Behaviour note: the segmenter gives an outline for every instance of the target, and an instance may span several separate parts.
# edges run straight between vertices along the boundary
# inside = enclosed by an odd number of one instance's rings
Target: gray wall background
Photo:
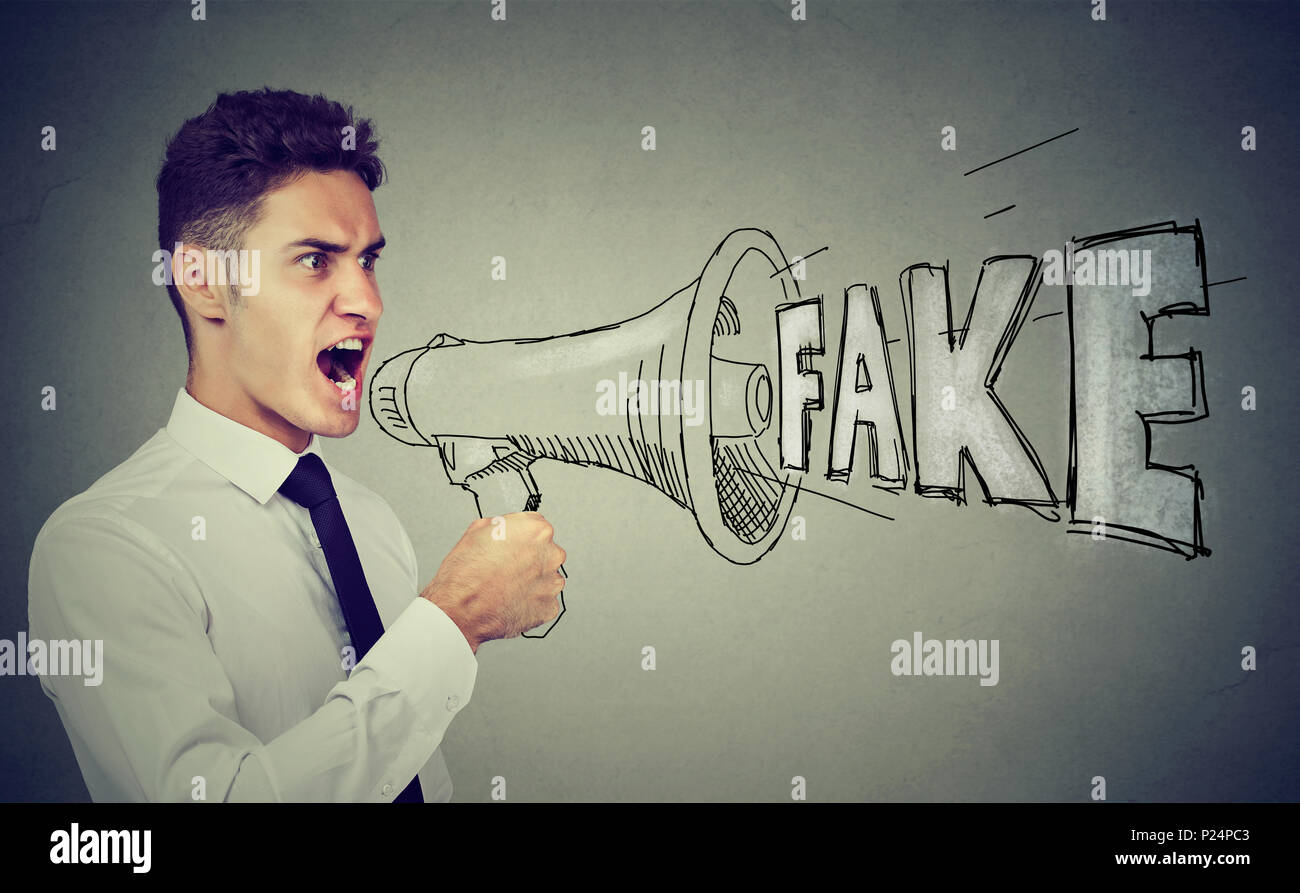
[[[389,245],[380,273],[386,307],[375,360],[424,343],[437,331],[482,339],[562,333],[632,317],[695,278],[719,240],[738,226],[769,229],[789,256],[831,246],[809,262],[804,295],[826,294],[826,383],[833,379],[844,287],[862,281],[880,286],[892,337],[903,337],[897,276],[911,263],[947,261],[961,313],[985,256],[1040,253],[1072,237],[1169,220],[1203,223],[1210,281],[1249,277],[1211,290],[1211,316],[1162,324],[1167,346],[1203,350],[1210,419],[1157,435],[1156,450],[1201,469],[1207,558],[1191,560],[1121,542],[1095,543],[1021,509],[880,494],[860,469],[847,487],[825,481],[830,412],[814,416],[811,487],[897,517],[889,523],[806,493],[797,502],[808,540],[786,539],[756,566],[731,566],[707,547],[690,516],[649,487],[612,473],[542,462],[534,467],[571,574],[567,614],[548,639],[485,645],[473,699],[443,743],[460,802],[489,800],[491,777],[505,776],[511,801],[789,800],[792,775],[805,776],[810,800],[1087,800],[1093,775],[1106,776],[1109,800],[1297,800],[1300,610],[1294,597],[1294,386],[1297,16],[1289,3],[1109,3],[1107,22],[1091,22],[1089,2],[809,3],[807,22],[791,21],[788,3],[509,3],[506,23],[491,22],[488,3],[211,3],[198,23],[184,3],[0,5],[5,191],[1,221],[9,407],[2,437],[10,508],[0,559],[0,638],[26,628],[26,568],[36,531],[54,508],[108,471],[163,425],[186,369],[181,329],[163,290],[150,284],[157,210],[153,184],[165,139],[221,91],[271,86],[326,93],[377,121],[391,181],[374,194]],[[325,444],[332,461],[389,499],[412,536],[426,581],[474,515],[471,497],[448,486],[433,453],[390,441],[365,411],[356,435]],[[31,677],[0,677],[0,799],[84,800],[86,791],[56,712]],[[1068,344],[1062,314],[1026,323],[999,386],[1063,495],[1068,437]],[[1001,682],[891,676],[890,643],[917,630],[932,638],[999,638]],[[1079,132],[968,178],[962,172],[1076,126]],[[1064,310],[1064,288],[1043,288],[1032,314]],[[58,126],[57,152],[39,151],[42,125]],[[958,152],[940,152],[939,130],[957,127]],[[1243,674],[1239,649],[1256,646],[1260,669]],[[1258,128],[1259,151],[1241,151],[1242,125]],[[58,387],[58,411],[41,412],[40,389]],[[492,256],[508,257],[509,280],[490,280]],[[1242,386],[1258,389],[1259,410],[1240,411]],[[640,150],[643,125],[657,127],[657,151]],[[642,646],[656,646],[658,669],[641,670]]]

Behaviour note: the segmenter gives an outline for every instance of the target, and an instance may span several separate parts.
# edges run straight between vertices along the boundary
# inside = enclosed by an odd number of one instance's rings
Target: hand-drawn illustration
[[[825,388],[814,361],[826,352],[821,295],[801,300],[790,265],[769,232],[739,228],[724,239],[696,280],[641,315],[603,327],[538,338],[475,341],[444,334],[384,361],[370,381],[370,412],[383,431],[403,444],[438,447],[448,480],[474,494],[480,517],[538,509],[542,498],[530,466],[540,458],[611,469],[648,483],[691,512],[710,547],[733,563],[750,565],[774,547],[807,472],[813,413],[826,409]],[[1200,222],[1189,228],[1166,223],[1071,240],[1056,272],[1067,286],[1071,383],[1069,476],[1065,501],[1074,526],[1109,517],[1119,540],[1167,549],[1189,557],[1211,554],[1202,541],[1199,502],[1204,496],[1196,468],[1152,462],[1150,425],[1184,423],[1206,417],[1200,353],[1155,354],[1152,327],[1157,317],[1208,313],[1208,301],[1172,300],[1206,290]],[[914,264],[899,275],[907,322],[915,493],[966,504],[969,467],[987,504],[1020,504],[1055,522],[1062,504],[1034,447],[993,387],[1051,265],[1036,256],[998,256],[985,259],[963,323],[955,325],[947,265]],[[846,483],[852,474],[858,429],[865,428],[867,466],[878,490],[900,490],[907,484],[909,452],[902,436],[894,373],[877,290],[860,283],[847,289],[835,380],[828,480]],[[1172,301],[1147,314],[1114,288],[1130,288],[1134,298],[1151,296],[1152,253],[1158,262],[1156,296]],[[613,412],[593,411],[592,391],[616,379],[621,383]],[[692,425],[691,389],[698,381],[707,425]],[[1126,434],[1135,405],[1145,438],[1144,454]],[[1192,388],[1170,363],[1129,367],[1128,360],[1189,362]],[[1191,481],[1191,496],[1183,498],[1167,471]],[[1137,318],[1146,322],[1145,353],[1134,340]],[[533,410],[558,398],[565,412]],[[1093,257],[1091,245],[1126,242]],[[1176,253],[1190,239],[1192,263]],[[1143,268],[1141,289],[1129,281]]]
[[[912,394],[913,438],[917,459],[916,493],[965,501],[965,468],[972,467],[989,504],[1012,503],[1029,506],[1055,506],[1057,502],[1037,453],[994,390],[1001,367],[1031,307],[1041,279],[1038,260],[1031,257],[995,257],[984,260],[964,324],[954,326],[947,268],[924,264],[911,267],[900,274],[912,349]]]
[[[1174,465],[1152,459],[1152,426],[1185,424],[1208,418],[1201,352],[1190,346],[1182,353],[1156,353],[1156,320],[1209,314],[1209,297],[1203,241],[1199,219],[1191,227],[1169,222],[1072,240],[1075,256],[1083,255],[1097,271],[1085,277],[1068,264],[1067,301],[1072,355],[1069,490],[1072,533],[1088,533],[1099,516],[1109,528],[1125,531],[1125,540],[1175,552],[1189,559],[1210,553],[1203,541],[1200,503],[1204,496],[1202,482],[1194,464]],[[1114,280],[1130,277],[1102,275],[1101,266],[1129,269],[1142,250],[1150,260],[1147,276],[1159,285],[1147,295],[1125,295]]]
[[[789,264],[772,235],[757,229],[738,229],[727,236],[709,258],[698,278],[643,314],[610,325],[549,337],[475,341],[438,333],[426,346],[389,357],[370,378],[370,410],[382,430],[405,445],[438,447],[449,482],[473,492],[481,517],[538,509],[543,498],[529,467],[542,458],[613,470],[649,484],[692,513],[706,541],[719,555],[736,564],[752,564],[774,547],[794,503],[802,473],[780,468],[773,376],[780,363],[773,325],[777,308],[800,298]],[[602,414],[593,409],[598,383],[621,378],[639,383],[620,397],[616,413]],[[695,382],[703,382],[705,424],[690,425],[684,405]],[[544,637],[560,617],[529,635]],[[652,395],[658,411],[645,411]]]

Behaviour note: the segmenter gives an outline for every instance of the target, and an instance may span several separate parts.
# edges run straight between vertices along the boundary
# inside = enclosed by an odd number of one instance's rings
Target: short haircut
[[[354,171],[372,191],[382,183],[386,171],[376,152],[379,144],[370,119],[355,119],[353,109],[319,96],[263,87],[259,90],[220,94],[204,113],[185,122],[167,145],[164,160],[156,182],[158,197],[158,238],[161,249],[170,253],[178,241],[214,251],[241,250],[247,231],[259,221],[264,196],[308,172]],[[181,320],[191,365],[193,361],[193,335],[178,288],[169,281],[167,288],[174,307]]]

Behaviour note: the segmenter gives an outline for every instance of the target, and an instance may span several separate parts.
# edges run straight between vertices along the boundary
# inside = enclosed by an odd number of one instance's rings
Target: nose
[[[338,282],[338,291],[335,301],[336,312],[342,315],[352,315],[361,317],[373,324],[377,322],[383,310],[378,285],[373,272],[367,272],[357,261],[345,265],[349,270]]]

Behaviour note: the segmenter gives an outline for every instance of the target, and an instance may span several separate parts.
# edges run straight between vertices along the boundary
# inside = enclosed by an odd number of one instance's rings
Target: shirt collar
[[[220,414],[195,400],[185,388],[180,387],[166,430],[177,443],[204,463],[265,506],[296,466],[299,459],[308,453],[315,453],[323,459],[318,440],[313,433],[302,454],[295,453],[274,439]]]

